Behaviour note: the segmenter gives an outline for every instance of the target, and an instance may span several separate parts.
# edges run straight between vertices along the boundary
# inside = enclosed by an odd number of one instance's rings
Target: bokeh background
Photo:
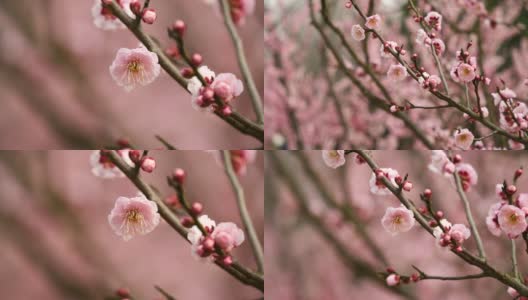
[[[161,295],[154,290],[154,285],[159,285],[178,299],[230,299],[239,300],[259,299],[263,294],[240,283],[213,264],[200,262],[192,258],[190,245],[163,221],[153,232],[125,242],[114,234],[106,219],[118,196],[134,196],[138,191],[127,178],[106,180],[92,176],[89,161],[90,151],[69,151],[29,152],[1,151],[0,156],[0,224],[0,289],[3,299],[82,300],[102,299],[121,287],[128,287],[137,299],[161,299]],[[241,227],[236,200],[227,176],[211,154],[201,151],[151,151],[150,155],[157,159],[157,168],[153,173],[143,175],[146,181],[155,185],[164,197],[173,193],[166,183],[166,177],[176,166],[187,170],[186,190],[189,201],[202,201],[205,213],[218,222],[231,221]],[[248,208],[259,237],[263,241],[264,204],[263,155],[259,152],[256,162],[248,166],[248,173],[240,179],[245,192]],[[256,267],[248,241],[234,251],[235,257],[243,264],[252,269]]]
[[[388,300],[405,299],[477,299],[486,300],[511,299],[506,292],[507,287],[493,279],[483,279],[460,281],[447,281],[429,280],[397,288],[410,295],[402,296],[386,288],[383,278],[377,279],[368,275],[371,271],[383,273],[389,265],[402,274],[409,275],[414,272],[412,264],[430,275],[443,276],[456,276],[479,273],[477,269],[468,265],[450,252],[436,246],[433,238],[418,225],[406,233],[392,236],[382,228],[381,219],[387,207],[400,205],[394,196],[375,196],[370,193],[368,181],[372,173],[367,165],[357,165],[349,154],[345,166],[335,170],[324,165],[320,151],[282,151],[266,154],[266,196],[265,200],[266,220],[266,284],[274,288],[265,290],[267,298],[287,300],[364,299]],[[506,180],[511,183],[516,168],[528,165],[528,155],[523,152],[489,151],[469,151],[461,154],[465,162],[471,163],[479,174],[478,184],[467,194],[477,226],[483,240],[489,263],[504,272],[511,272],[511,256],[510,241],[504,236],[495,238],[487,229],[485,220],[489,207],[498,201],[495,195],[495,185]],[[394,168],[402,175],[408,174],[415,188],[407,195],[420,207],[419,194],[427,187],[432,189],[435,208],[443,210],[447,219],[453,223],[467,223],[462,203],[449,180],[428,170],[430,151],[372,151],[372,156],[379,166]],[[318,183],[326,186],[331,196],[350,209],[356,217],[345,220],[340,212],[327,206],[317,188]],[[306,204],[312,217],[301,209],[288,184],[289,180],[297,181],[302,197],[301,201]],[[528,261],[523,240],[517,239],[517,248],[520,270],[525,273]],[[367,235],[381,250],[381,255],[376,255],[359,234],[357,228],[366,231]],[[320,181],[313,181],[301,162],[302,153]],[[525,173],[519,180],[517,185],[519,193],[527,193],[528,177]],[[472,237],[464,245],[476,254],[475,244]],[[361,261],[368,264],[370,268],[361,268],[351,260]],[[277,159],[286,169],[286,178],[277,166]],[[388,265],[381,262],[383,257],[388,261]]]
[[[251,137],[246,137],[215,116],[195,111],[191,106],[190,96],[164,72],[154,83],[128,93],[114,83],[108,69],[119,48],[135,48],[139,43],[128,30],[104,31],[94,27],[91,11],[94,0],[76,1],[54,0],[1,0],[0,5],[0,149],[95,149],[111,143],[118,138],[127,136],[136,147],[150,149],[162,146],[153,136],[161,135],[180,149],[244,149],[258,147],[259,143]],[[217,72],[231,72],[241,78],[233,46],[222,20],[210,5],[194,0],[156,0],[151,3],[158,13],[156,24],[144,27],[165,46],[171,45],[165,29],[177,19],[183,19],[188,25],[186,44],[191,51],[203,54],[205,64]],[[258,0],[256,11],[238,31],[245,44],[247,58],[258,89],[263,93],[263,2]],[[249,98],[246,91],[236,102],[235,109],[254,120]]]

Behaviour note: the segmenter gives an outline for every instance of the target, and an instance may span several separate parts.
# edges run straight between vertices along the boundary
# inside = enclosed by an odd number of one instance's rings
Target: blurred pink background
[[[252,138],[243,135],[215,116],[195,111],[191,106],[190,96],[165,73],[150,85],[127,93],[112,80],[108,69],[119,48],[135,48],[139,43],[128,30],[104,31],[94,27],[91,10],[94,1],[33,0],[2,0],[0,4],[0,85],[2,105],[0,112],[0,149],[95,149],[110,144],[117,138],[126,137],[138,148],[156,148],[161,146],[154,136],[159,134],[180,149],[241,149],[258,147],[259,143]],[[191,52],[200,52],[204,57],[204,63],[217,72],[231,72],[241,78],[233,46],[222,20],[210,6],[201,1],[191,0],[170,1],[155,0],[150,5],[159,12],[155,25],[144,26],[148,32],[158,38],[164,47],[170,45],[165,29],[177,19],[183,19],[188,25],[186,44]],[[259,0],[255,14],[247,19],[246,25],[238,29],[245,44],[247,57],[259,91],[263,94],[263,46],[262,35],[263,6]],[[234,103],[235,109],[250,119],[254,119],[247,91]]]
[[[0,242],[2,249],[0,256],[0,289],[3,299],[79,300],[84,299],[101,299],[105,296],[111,296],[114,289],[127,286],[133,293],[135,299],[161,299],[161,295],[153,287],[157,284],[178,299],[257,299],[263,295],[253,288],[245,286],[211,263],[202,263],[192,258],[190,245],[163,221],[153,232],[125,242],[115,235],[108,224],[107,217],[114,204],[115,199],[120,196],[134,196],[138,191],[126,178],[105,180],[92,176],[89,161],[90,151],[9,152],[3,150],[0,154]],[[142,175],[146,181],[154,184],[165,197],[173,192],[167,186],[165,177],[176,167],[184,168],[187,172],[186,188],[188,201],[202,201],[205,213],[218,222],[231,221],[242,227],[231,185],[223,170],[209,153],[198,151],[150,151],[158,164],[154,173]],[[245,191],[248,208],[261,241],[263,241],[263,218],[263,156],[259,153],[256,162],[248,167],[248,173],[240,179]],[[243,264],[252,269],[256,267],[248,241],[234,251],[234,256]]]
[[[364,276],[364,270],[351,271],[331,246],[299,210],[290,191],[267,158],[267,178],[274,178],[266,182],[266,284],[275,288],[266,290],[266,298],[283,300],[298,299],[308,300],[353,299],[406,299],[391,292]],[[335,170],[324,165],[320,151],[308,151],[308,155],[312,164],[339,203],[349,203],[359,218],[359,223],[377,244],[392,268],[406,276],[413,273],[412,264],[430,275],[443,276],[457,276],[480,273],[478,269],[472,267],[445,249],[436,246],[433,238],[417,224],[408,232],[393,236],[384,230],[380,221],[388,206],[397,207],[399,203],[395,196],[375,196],[370,193],[368,181],[372,173],[367,165],[357,165],[349,155],[345,166]],[[483,240],[489,263],[504,272],[511,272],[511,257],[510,242],[505,236],[495,237],[488,231],[485,222],[489,207],[499,201],[495,195],[495,185],[507,179],[510,184],[516,168],[528,165],[528,154],[521,152],[489,151],[469,151],[461,154],[465,162],[471,163],[479,174],[478,184],[467,193],[475,220]],[[419,206],[423,206],[418,196],[427,186],[433,190],[433,206],[444,211],[449,222],[468,224],[461,201],[448,179],[427,169],[430,159],[430,151],[372,151],[372,156],[379,166],[394,168],[403,176],[407,173],[415,188],[407,195]],[[300,181],[310,209],[345,247],[347,253],[353,257],[372,264],[374,272],[384,272],[387,266],[368,248],[353,228],[351,223],[340,224],[340,213],[327,207],[293,154],[282,151],[278,155]],[[415,295],[415,299],[479,299],[484,300],[511,299],[506,292],[507,287],[492,278],[461,281],[428,280],[398,287]],[[521,271],[526,273],[528,260],[523,239],[519,238],[517,242],[517,254]],[[519,180],[517,185],[519,193],[527,193],[528,177],[525,173]],[[474,240],[472,236],[464,245],[473,253],[477,252]]]

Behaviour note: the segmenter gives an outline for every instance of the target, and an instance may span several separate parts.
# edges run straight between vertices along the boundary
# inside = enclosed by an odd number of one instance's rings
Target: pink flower
[[[382,196],[391,194],[391,191],[382,183],[384,182],[380,179],[384,177],[387,178],[392,185],[396,186],[395,178],[399,175],[397,171],[393,169],[389,168],[382,168],[373,173],[369,181],[370,189],[371,193]]]
[[[404,80],[407,76],[408,75],[407,70],[403,65],[399,64],[394,64],[390,66],[388,71],[387,74],[390,80],[395,81],[399,81]]]
[[[432,45],[435,50],[435,53],[440,56],[444,53],[446,47],[444,41],[438,38],[434,38],[436,39],[432,39],[431,42]]]
[[[381,27],[381,17],[377,14],[367,17],[365,25],[368,29],[377,30],[379,30]]]
[[[519,194],[516,201],[517,201],[517,206],[521,208],[526,213],[528,213],[528,193],[522,193],[520,194]]]
[[[210,87],[214,90],[216,95],[227,102],[229,102],[236,97],[237,97],[243,92],[244,88],[242,81],[237,78],[234,74],[230,73],[222,73],[217,75]]]
[[[491,93],[492,96],[494,100],[494,104],[497,105],[502,101],[505,100],[513,99],[517,97],[516,93],[512,90],[508,88],[504,88],[506,89],[501,90],[497,93]]]
[[[432,11],[428,13],[424,19],[425,22],[432,28],[437,31],[439,31],[441,30],[442,22],[442,17],[438,12]]]
[[[103,7],[101,0],[94,0],[91,12],[93,17],[95,26],[99,28],[104,30],[108,30],[125,29],[126,27],[119,19],[112,14],[111,10]],[[131,0],[117,0],[117,2],[128,16],[132,18],[136,17],[130,9],[130,4]]]
[[[344,150],[323,150],[322,153],[322,157],[324,162],[327,166],[335,169],[345,164],[346,161],[345,156]]]
[[[100,177],[105,179],[118,178],[126,177],[119,168],[113,164],[107,156],[101,153],[102,150],[96,150],[91,153],[90,159],[90,163],[92,167],[91,171],[95,176]],[[130,166],[134,166],[134,163],[130,160],[129,155],[129,149],[124,149],[122,150],[118,150],[118,153],[125,162]]]
[[[498,215],[500,208],[505,204],[501,202],[499,202],[492,205],[489,210],[486,219],[486,224],[488,229],[492,234],[496,236],[500,236],[502,232],[499,225],[498,220]]]
[[[396,274],[391,274],[386,278],[386,282],[388,286],[395,286],[399,284],[400,280],[400,276]]]
[[[501,229],[511,240],[515,238],[525,231],[528,225],[526,221],[526,215],[524,211],[517,207],[512,205],[505,205],[498,211],[498,222]]]
[[[456,165],[456,169],[455,169],[459,176],[462,182],[462,184],[464,191],[469,191],[471,186],[473,186],[477,184],[478,180],[478,175],[474,168],[469,164],[465,163],[461,163]]]
[[[238,228],[235,223],[229,222],[223,222],[218,224],[215,228],[211,235],[214,240],[216,245],[224,251],[229,252],[234,248],[239,246],[243,243],[245,238],[244,231]]]
[[[365,39],[365,30],[360,25],[356,24],[357,25],[353,25],[351,29],[351,35],[353,39],[357,41],[361,41]]]
[[[149,200],[143,195],[131,198],[123,197],[119,197],[116,201],[115,205],[108,217],[108,220],[115,233],[120,236],[126,241],[130,240],[137,235],[144,235],[153,231],[160,221],[160,217],[157,205],[153,202]]]
[[[453,173],[455,169],[455,165],[451,162],[443,150],[432,150],[431,161],[431,162],[428,166],[429,170],[436,173],[442,174],[445,176],[451,176]]]
[[[458,130],[454,132],[455,143],[456,147],[460,148],[464,150],[469,150],[474,140],[474,135],[468,129],[464,128],[465,129]]]
[[[109,68],[112,77],[117,84],[123,87],[126,91],[130,91],[139,85],[145,86],[151,83],[160,75],[161,67],[158,62],[158,56],[144,47],[138,47],[140,48],[132,49],[122,48],[118,50],[117,54],[112,64]]]
[[[431,40],[428,35],[423,29],[419,29],[417,33],[416,42],[417,43],[421,45],[423,45],[430,44]]]
[[[382,225],[385,230],[393,235],[409,231],[413,227],[415,222],[413,212],[403,206],[401,206],[396,208],[392,207],[388,207],[384,215],[381,220]]]
[[[454,240],[459,244],[461,244],[470,237],[471,233],[469,229],[463,224],[454,224],[449,231],[450,237]]]
[[[385,58],[389,58],[392,57],[391,49],[394,52],[396,52],[396,48],[398,45],[396,42],[392,41],[387,41],[386,43],[381,45],[380,49],[380,53],[381,57]]]
[[[474,67],[466,63],[462,63],[456,68],[456,72],[458,79],[465,83],[470,82],[476,77],[475,71]]]

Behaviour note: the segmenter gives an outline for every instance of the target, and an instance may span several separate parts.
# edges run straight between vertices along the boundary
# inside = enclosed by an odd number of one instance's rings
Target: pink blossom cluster
[[[526,219],[528,211],[528,193],[523,193],[517,194],[517,189],[514,185],[496,184],[496,193],[500,201],[492,205],[489,209],[486,219],[486,224],[490,232],[496,236],[500,236],[503,232],[509,239],[514,239],[518,237],[527,230],[528,226]]]

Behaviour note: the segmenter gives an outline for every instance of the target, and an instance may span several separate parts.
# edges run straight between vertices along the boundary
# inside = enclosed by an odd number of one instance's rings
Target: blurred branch
[[[246,231],[249,237],[249,241],[251,245],[256,261],[259,273],[264,273],[264,256],[262,248],[259,239],[252,222],[251,217],[247,209],[244,193],[244,191],[241,185],[233,168],[230,151],[228,150],[223,150],[223,159],[225,171],[230,181],[236,196],[240,215]]]
[[[228,0],[219,0],[222,11],[224,21],[229,33],[236,51],[238,63],[245,83],[248,88],[254,111],[257,119],[257,123],[263,124],[263,113],[262,102],[261,98],[254,81],[249,67],[246,58],[244,51],[244,45],[237,32],[237,30],[231,16],[230,8],[231,8]]]

